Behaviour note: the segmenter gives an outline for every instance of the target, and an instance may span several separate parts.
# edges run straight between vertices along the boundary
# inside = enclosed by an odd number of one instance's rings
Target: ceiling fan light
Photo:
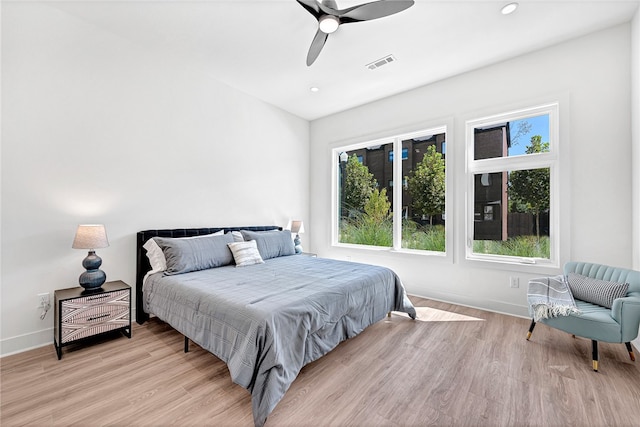
[[[326,34],[331,34],[337,30],[340,23],[339,18],[335,16],[331,15],[323,15],[319,20],[319,30]]]

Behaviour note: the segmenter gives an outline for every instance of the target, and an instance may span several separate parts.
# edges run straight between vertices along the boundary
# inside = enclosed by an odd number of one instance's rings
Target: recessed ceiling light
[[[310,91],[314,93],[315,93],[319,91],[319,88],[314,86],[310,88]]]
[[[506,5],[501,9],[501,13],[504,15],[507,15],[512,13],[518,8],[518,4],[517,2],[513,2]]]

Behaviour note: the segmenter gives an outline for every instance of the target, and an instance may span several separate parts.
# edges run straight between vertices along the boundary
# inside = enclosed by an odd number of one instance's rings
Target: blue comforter
[[[390,311],[403,311],[415,319],[416,313],[397,275],[387,268],[356,263],[295,255],[269,259],[263,264],[242,267],[228,266],[172,276],[157,273],[149,276],[144,285],[144,310],[155,315],[226,363],[233,381],[251,392],[254,424],[261,427],[305,364],[312,362],[336,347],[341,341],[356,336],[368,326],[382,319]]]

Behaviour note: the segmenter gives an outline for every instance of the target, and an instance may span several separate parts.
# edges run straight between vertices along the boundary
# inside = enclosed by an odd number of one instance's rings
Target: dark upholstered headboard
[[[265,231],[283,228],[276,226],[248,226],[246,227],[222,227],[204,228],[172,229],[150,230],[141,231],[137,233],[136,246],[136,322],[142,325],[150,316],[144,312],[143,305],[142,287],[145,274],[152,269],[146,255],[146,251],[143,247],[147,240],[153,237],[171,237],[175,238],[188,237],[211,234],[223,230],[226,232],[243,230],[260,231]]]

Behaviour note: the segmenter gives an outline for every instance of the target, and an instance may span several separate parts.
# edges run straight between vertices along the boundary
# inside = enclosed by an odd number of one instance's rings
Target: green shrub
[[[392,221],[390,217],[377,222],[373,221],[370,216],[362,215],[356,219],[343,219],[340,226],[340,243],[346,243],[387,247],[393,246],[393,238]],[[443,225],[431,226],[422,226],[410,220],[403,221],[402,242],[401,248],[445,252],[445,229]]]
[[[363,215],[361,217],[353,219],[342,219],[340,226],[340,243],[346,243],[377,246],[391,247],[393,243],[392,221],[387,219],[377,223],[370,220]]]
[[[478,240],[474,241],[473,249],[475,253],[511,256],[521,257],[550,259],[550,240],[548,236],[541,236],[539,240],[535,235],[531,236],[519,236],[510,238],[506,241]]]
[[[422,226],[410,220],[403,220],[402,241],[401,248],[433,251],[440,252],[444,252],[446,248],[445,228],[443,225],[429,226],[430,225]]]
[[[383,188],[382,190],[375,189],[371,193],[364,206],[364,215],[360,218],[371,225],[382,224],[391,219],[391,215],[389,211],[392,204],[388,201],[387,194],[387,189]]]

